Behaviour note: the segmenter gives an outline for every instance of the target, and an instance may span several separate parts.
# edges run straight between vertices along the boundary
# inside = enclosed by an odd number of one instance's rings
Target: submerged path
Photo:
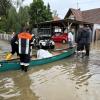
[[[90,56],[89,58],[77,58],[74,56],[55,62],[48,64],[43,65],[35,67],[31,69],[26,73],[23,72],[19,70],[17,71],[12,71],[1,73],[0,74],[0,100],[100,100],[100,41],[94,44],[96,45],[91,45],[91,49]],[[9,43],[8,43],[4,41],[0,41],[0,47],[10,47]]]
[[[1,49],[4,53],[4,51],[7,52],[5,51],[10,51],[11,47],[10,48],[10,43],[8,41],[0,40],[0,51]]]

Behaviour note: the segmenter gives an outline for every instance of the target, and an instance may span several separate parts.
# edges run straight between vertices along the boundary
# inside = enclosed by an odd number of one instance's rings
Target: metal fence
[[[0,36],[0,39],[3,40],[10,41],[12,37],[12,35],[8,34],[3,34],[1,32]]]

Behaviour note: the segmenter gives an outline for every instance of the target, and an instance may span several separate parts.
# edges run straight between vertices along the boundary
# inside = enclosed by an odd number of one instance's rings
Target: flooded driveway
[[[68,58],[62,60],[47,64],[39,66],[37,66],[31,69],[26,73],[23,72],[19,70],[17,71],[12,71],[1,73],[0,74],[0,100],[100,100],[100,59],[99,61],[100,55],[100,45],[99,47],[100,42],[99,42],[94,45],[90,45],[92,46],[90,56],[89,58],[78,58],[74,55]]]

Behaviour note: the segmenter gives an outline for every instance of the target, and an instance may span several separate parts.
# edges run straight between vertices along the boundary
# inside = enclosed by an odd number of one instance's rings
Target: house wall
[[[100,29],[96,29],[96,40],[100,40]]]
[[[92,38],[94,41],[94,42],[98,40],[100,40],[100,24],[94,24],[93,30],[93,34]]]

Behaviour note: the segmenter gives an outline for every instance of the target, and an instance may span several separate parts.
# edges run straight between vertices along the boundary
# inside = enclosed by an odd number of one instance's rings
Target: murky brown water
[[[92,45],[91,53],[90,54],[90,58],[77,58],[74,56],[70,57],[66,59],[55,62],[49,64],[38,66],[35,67],[31,69],[26,73],[20,71],[12,71],[1,73],[0,74],[0,100],[100,100],[100,57],[100,45],[99,47],[100,42],[99,40],[99,42],[95,44],[95,46]]]

